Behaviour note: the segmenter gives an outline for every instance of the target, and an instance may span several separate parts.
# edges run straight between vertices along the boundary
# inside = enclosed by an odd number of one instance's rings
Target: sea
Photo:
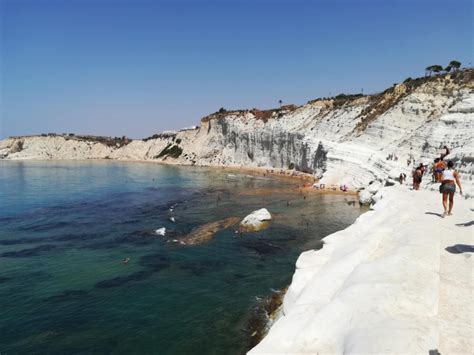
[[[291,283],[296,261],[302,251],[324,247],[322,238],[350,225],[363,212],[353,196],[302,192],[300,181],[220,169],[169,166],[150,163],[105,161],[0,161],[0,351],[1,355],[30,353],[59,354],[243,354],[256,342],[255,318],[266,322],[264,306],[273,296]],[[260,232],[238,233],[238,225],[212,224],[233,217],[237,221],[259,208],[267,208],[273,218],[268,228]],[[193,244],[187,244],[189,236],[198,229],[206,231],[208,225],[210,232]],[[166,228],[165,236],[155,233],[160,228]]]

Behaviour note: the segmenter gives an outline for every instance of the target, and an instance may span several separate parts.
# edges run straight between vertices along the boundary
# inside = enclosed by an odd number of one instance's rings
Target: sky
[[[278,101],[300,105],[314,98],[342,93],[378,92],[408,77],[423,76],[425,66],[436,64],[446,65],[455,58],[468,67],[473,60],[473,4],[468,0],[188,0],[0,0],[0,137],[54,132],[143,138],[162,131],[198,124],[201,118],[223,107],[227,109],[252,108],[268,109],[278,106]]]

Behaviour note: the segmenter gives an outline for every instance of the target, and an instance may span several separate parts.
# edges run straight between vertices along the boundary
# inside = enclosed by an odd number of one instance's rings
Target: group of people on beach
[[[445,157],[451,153],[447,146],[444,146],[444,151],[439,158],[434,159],[432,170],[432,182],[437,183],[441,183],[439,190],[442,195],[442,202],[444,210],[442,217],[451,216],[454,203],[454,195],[456,191],[456,183],[458,186],[462,196],[462,187],[460,182],[459,173],[454,168],[454,163],[450,160],[446,162]],[[413,172],[413,189],[418,191],[423,177],[428,167],[420,163]],[[403,178],[401,173],[400,182]]]

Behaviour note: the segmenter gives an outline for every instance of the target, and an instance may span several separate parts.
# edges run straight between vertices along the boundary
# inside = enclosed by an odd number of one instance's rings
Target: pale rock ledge
[[[429,191],[411,191],[405,186],[382,188],[383,196],[371,211],[360,216],[352,226],[326,237],[323,249],[303,252],[298,259],[293,280],[284,299],[282,315],[272,326],[267,336],[248,354],[428,354],[430,350],[437,350],[442,354],[473,354],[473,319],[474,309],[472,304],[474,259],[473,255],[474,237],[469,222],[473,219],[470,201],[455,197],[454,215],[444,218],[439,217],[442,211],[440,194]]]

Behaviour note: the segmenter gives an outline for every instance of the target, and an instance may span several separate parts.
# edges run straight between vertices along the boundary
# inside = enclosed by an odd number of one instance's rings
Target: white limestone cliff
[[[471,203],[456,196],[453,216],[441,218],[442,207],[439,195],[431,191],[411,191],[405,185],[383,188],[383,198],[368,212],[359,217],[354,224],[325,238],[323,249],[303,252],[298,259],[292,282],[284,298],[282,314],[272,325],[268,335],[248,354],[426,354],[430,352],[445,354],[472,354],[474,350],[474,307],[472,303],[474,258],[474,236],[469,226],[472,219]]]
[[[429,80],[397,85],[378,95],[327,100],[318,100],[299,107],[287,105],[280,109],[266,111],[252,110],[228,111],[213,114],[203,119],[200,126],[189,127],[177,132],[164,132],[144,140],[121,141],[67,136],[39,136],[10,138],[0,142],[0,159],[105,159],[157,161],[163,163],[214,166],[237,166],[293,169],[314,174],[326,185],[346,184],[351,189],[360,189],[375,181],[383,185],[389,179],[396,179],[402,171],[410,178],[413,165],[407,165],[408,158],[428,165],[439,153],[444,144],[453,149],[450,158],[455,161],[469,188],[465,189],[467,195],[472,196],[473,143],[472,138],[474,111],[474,70],[468,70],[453,76],[447,75]],[[386,159],[390,154],[397,155],[398,161]]]

